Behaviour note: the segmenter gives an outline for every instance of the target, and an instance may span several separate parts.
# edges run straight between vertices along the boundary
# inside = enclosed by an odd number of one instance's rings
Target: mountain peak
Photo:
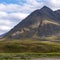
[[[44,6],[39,10],[42,12],[47,12],[50,13],[48,12],[52,13],[53,11],[53,10],[46,6]]]
[[[47,6],[43,6],[42,8],[49,8]]]
[[[47,36],[57,35],[60,34],[60,24],[58,23],[60,23],[59,19],[60,15],[59,16],[54,13],[54,11],[52,11],[49,7],[45,6],[40,9],[33,12],[27,17],[18,24],[5,35],[4,37],[11,38],[9,39],[13,38],[17,39],[26,38],[35,38],[33,39],[38,38],[39,40],[40,37]]]
[[[44,11],[44,10],[47,11],[52,11],[49,7],[45,6],[44,6],[40,9]]]

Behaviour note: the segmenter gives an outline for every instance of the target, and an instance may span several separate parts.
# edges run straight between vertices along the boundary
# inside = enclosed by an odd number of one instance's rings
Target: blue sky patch
[[[0,3],[12,4],[18,4],[22,5],[27,1],[23,0],[0,0]]]

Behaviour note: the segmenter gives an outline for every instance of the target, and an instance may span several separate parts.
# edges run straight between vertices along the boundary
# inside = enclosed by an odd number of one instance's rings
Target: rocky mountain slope
[[[27,17],[23,20],[17,25],[6,34],[5,37],[12,38],[20,39],[21,38],[39,38],[45,36],[59,35],[60,35],[60,15],[59,11],[54,11],[49,8],[45,6],[40,9],[36,10],[33,12]]]

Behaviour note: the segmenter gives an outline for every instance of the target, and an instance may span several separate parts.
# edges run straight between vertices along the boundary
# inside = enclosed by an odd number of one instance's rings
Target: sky
[[[7,32],[20,22],[25,18],[32,12],[35,10],[40,9],[44,6],[50,7],[53,11],[54,10],[60,9],[60,0],[0,0],[0,35],[6,33]]]

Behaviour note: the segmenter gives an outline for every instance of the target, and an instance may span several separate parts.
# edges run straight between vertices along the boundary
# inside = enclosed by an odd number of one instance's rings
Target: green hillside
[[[14,39],[10,40],[11,39],[7,40],[7,39],[3,41],[0,41],[0,52],[12,52],[16,53],[20,52],[21,53],[25,52],[28,53],[26,52],[37,53],[47,53],[56,52],[60,52],[60,45],[59,41],[55,42],[56,41],[51,41],[47,40],[49,41],[45,40],[47,41],[38,40],[34,39],[36,40],[31,39],[27,39],[15,40],[17,39],[13,40]]]

